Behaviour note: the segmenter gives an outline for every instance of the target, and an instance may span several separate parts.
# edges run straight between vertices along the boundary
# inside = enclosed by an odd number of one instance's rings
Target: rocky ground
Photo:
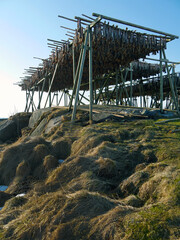
[[[97,122],[91,125],[88,124],[88,112],[83,110],[78,111],[77,118],[75,124],[70,123],[71,114],[63,107],[37,111],[32,115],[23,113],[16,115],[9,119],[14,130],[13,136],[7,139],[1,139],[0,156],[0,185],[9,186],[5,191],[0,191],[0,239],[35,240],[35,239],[68,240],[120,240],[143,240],[180,239],[180,210],[179,206],[180,202],[180,120],[168,121],[137,117],[113,117],[96,115]],[[7,135],[3,132],[3,138]]]

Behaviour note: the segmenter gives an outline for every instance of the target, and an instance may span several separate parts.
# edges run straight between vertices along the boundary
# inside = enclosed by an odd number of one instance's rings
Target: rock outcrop
[[[31,113],[17,113],[17,114],[4,121],[3,122],[0,126],[0,141],[4,142],[8,140],[14,140],[18,137],[21,136],[21,130],[26,127],[27,127],[29,123],[29,119],[31,115]]]

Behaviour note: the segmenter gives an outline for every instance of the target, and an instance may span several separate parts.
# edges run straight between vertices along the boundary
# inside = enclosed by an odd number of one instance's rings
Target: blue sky
[[[63,15],[72,18],[75,16],[79,16],[83,13],[89,15],[95,12],[148,27],[153,28],[180,36],[180,0],[105,0],[93,0],[89,1],[85,0],[28,0],[0,0],[0,83],[0,117],[7,117],[17,112],[23,111],[25,106],[25,92],[22,92],[18,86],[13,84],[20,81],[19,77],[23,76],[24,69],[33,66],[37,66],[40,62],[32,58],[35,56],[45,58],[49,56],[50,50],[47,46],[47,38],[58,39],[56,40],[66,39],[65,35],[66,31],[60,28],[60,25],[68,26],[75,28],[75,24],[59,18],[56,16]],[[180,61],[180,38],[168,44],[167,55],[167,59],[175,61]],[[175,69],[180,72],[180,65]]]

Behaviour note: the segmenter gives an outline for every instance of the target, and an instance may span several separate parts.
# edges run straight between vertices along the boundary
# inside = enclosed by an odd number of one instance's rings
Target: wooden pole
[[[93,97],[93,91],[92,76],[93,72],[92,71],[92,29],[89,28],[89,86],[90,96],[89,111],[89,120],[90,124],[92,124],[93,118],[92,113]]]
[[[163,83],[162,68],[162,49],[160,49],[160,112],[163,113]]]
[[[84,43],[82,57],[80,66],[78,79],[76,91],[75,100],[72,116],[71,121],[74,122],[75,120],[76,111],[77,107],[78,99],[79,91],[81,83],[81,82],[83,71],[85,59],[87,46],[88,41],[89,27],[86,33]]]
[[[178,113],[180,113],[179,111],[178,104],[178,100],[176,99],[175,90],[174,92],[174,87],[171,76],[170,75],[169,68],[167,62],[165,64],[167,70],[169,81],[170,86],[173,100],[174,102],[175,107]],[[163,48],[162,52],[165,59],[166,59],[166,56],[165,51]]]

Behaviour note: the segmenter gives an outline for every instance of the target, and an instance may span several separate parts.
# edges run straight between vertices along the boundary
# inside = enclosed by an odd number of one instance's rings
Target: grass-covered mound
[[[179,129],[180,121],[169,122],[161,124],[154,120],[142,120],[114,122],[109,121],[92,125],[87,125],[85,113],[79,111],[78,120],[74,125],[70,125],[68,113],[56,110],[52,112],[43,114],[36,126],[17,142],[7,148],[1,153],[0,168],[0,184],[10,184],[6,191],[11,198],[5,202],[4,206],[0,213],[0,239],[26,239],[78,240],[83,239],[102,240],[129,240],[180,239],[179,227],[180,223],[180,174],[179,167],[180,153],[179,149],[180,143],[180,132],[174,130]],[[47,133],[44,128],[39,137],[32,137],[31,134],[42,120],[46,118],[47,124],[52,118],[63,115],[61,123]],[[25,196],[16,198],[14,194],[26,192]]]

